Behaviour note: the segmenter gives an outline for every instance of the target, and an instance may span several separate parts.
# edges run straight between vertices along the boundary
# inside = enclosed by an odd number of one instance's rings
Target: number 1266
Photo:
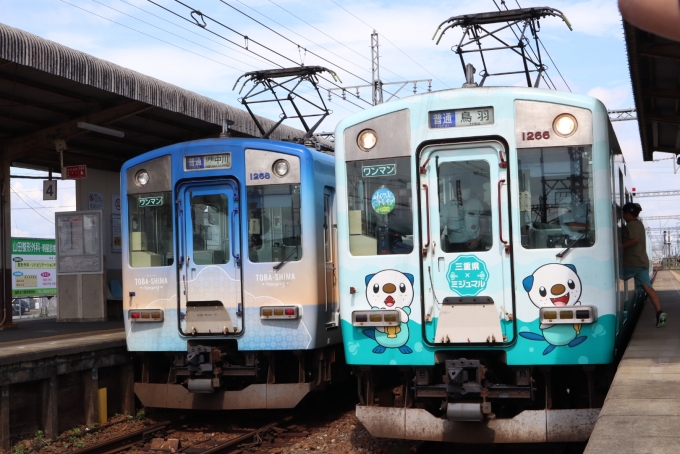
[[[546,140],[550,138],[550,132],[548,131],[536,131],[534,132],[522,132],[522,140],[537,140],[546,139]]]

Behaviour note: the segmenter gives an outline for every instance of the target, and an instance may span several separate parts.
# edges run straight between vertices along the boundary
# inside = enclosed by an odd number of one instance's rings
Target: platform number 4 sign
[[[47,180],[43,182],[43,200],[57,200],[57,180]]]

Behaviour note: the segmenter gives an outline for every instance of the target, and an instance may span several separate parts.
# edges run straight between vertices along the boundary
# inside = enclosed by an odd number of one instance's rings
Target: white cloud
[[[630,107],[631,101],[628,100],[631,90],[630,85],[626,84],[612,88],[596,87],[589,90],[587,94],[598,99],[603,102],[608,109],[614,109],[626,107]]]

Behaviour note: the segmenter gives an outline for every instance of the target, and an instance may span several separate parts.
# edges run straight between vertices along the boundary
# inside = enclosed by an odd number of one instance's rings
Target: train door
[[[339,301],[337,267],[337,226],[334,214],[335,210],[334,191],[327,186],[324,190],[324,222],[323,226],[324,238],[325,283],[326,289],[326,328],[337,327],[339,322]]]
[[[505,166],[502,159],[503,149],[499,143],[485,143],[438,146],[425,151],[421,158],[427,173],[421,176],[421,223],[422,239],[423,295],[426,332],[429,341],[438,344],[502,343],[511,340],[513,331],[512,304],[512,288],[507,228],[509,215]]]
[[[235,182],[221,182],[214,184],[185,184],[180,187],[179,199],[183,207],[179,220],[181,232],[179,249],[184,252],[184,261],[179,270],[180,300],[180,310],[184,315],[179,328],[188,335],[202,335],[238,333],[242,331],[242,295],[240,259],[240,246],[238,190]]]

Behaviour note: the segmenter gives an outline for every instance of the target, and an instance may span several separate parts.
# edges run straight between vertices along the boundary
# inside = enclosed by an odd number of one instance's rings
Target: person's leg
[[[644,289],[655,308],[656,312],[660,312],[661,311],[661,307],[657,292],[650,286],[645,284],[642,284],[643,289]]]

